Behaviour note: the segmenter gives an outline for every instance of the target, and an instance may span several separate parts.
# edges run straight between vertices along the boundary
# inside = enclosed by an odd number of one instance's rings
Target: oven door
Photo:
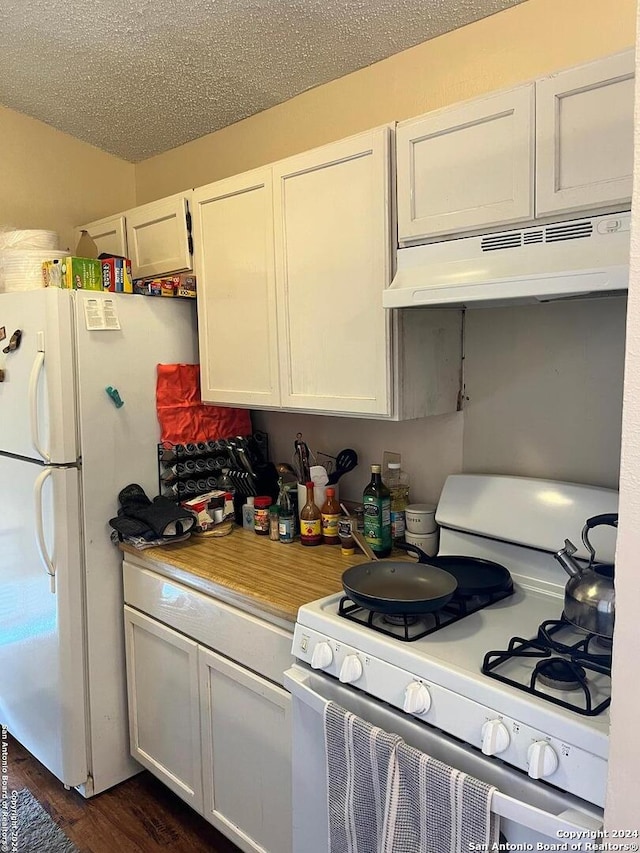
[[[596,834],[602,827],[603,811],[582,800],[539,782],[495,759],[485,757],[479,751],[448,736],[436,729],[298,662],[285,673],[285,685],[293,695],[293,853],[328,853],[327,779],[324,728],[324,709],[330,700],[372,724],[402,737],[408,744],[453,767],[495,786],[500,793],[493,797],[493,810],[501,816],[501,833],[509,844],[528,845],[516,849],[592,850]]]

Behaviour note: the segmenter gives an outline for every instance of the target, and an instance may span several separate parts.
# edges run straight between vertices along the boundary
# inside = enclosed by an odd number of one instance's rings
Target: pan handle
[[[431,559],[423,550],[416,546],[405,542],[396,542],[394,547],[412,554],[418,557],[418,562],[422,564],[430,564]]]

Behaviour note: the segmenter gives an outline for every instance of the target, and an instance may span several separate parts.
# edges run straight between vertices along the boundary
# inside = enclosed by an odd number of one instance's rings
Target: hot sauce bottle
[[[314,483],[310,481],[306,483],[307,499],[305,504],[300,512],[300,536],[301,544],[307,546],[313,546],[322,544],[322,532],[321,513],[314,501]]]

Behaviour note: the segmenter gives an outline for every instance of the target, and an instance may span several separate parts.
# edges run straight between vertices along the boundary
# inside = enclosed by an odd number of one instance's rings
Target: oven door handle
[[[493,796],[491,807],[492,812],[527,828],[560,840],[564,839],[578,841],[582,839],[594,839],[596,833],[603,828],[602,822],[576,809],[567,809],[556,815],[496,791]],[[291,668],[284,673],[284,684],[293,696],[323,716],[329,701],[316,692],[310,685],[308,676],[299,670]]]

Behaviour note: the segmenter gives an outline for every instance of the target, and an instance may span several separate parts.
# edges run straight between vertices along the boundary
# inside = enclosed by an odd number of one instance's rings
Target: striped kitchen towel
[[[409,746],[400,738],[368,723],[330,701],[326,706],[324,717],[326,747],[330,853],[465,853],[484,844],[488,850],[499,838],[499,818],[490,811],[494,788]]]
[[[499,817],[491,812],[491,802],[495,788],[415,749],[402,742],[396,750],[396,763],[393,776],[390,780],[391,789],[388,800],[383,842],[380,853],[466,853],[473,849],[497,849],[499,838]]]
[[[327,759],[327,775],[330,853],[382,853],[385,815],[389,807],[388,798],[391,792],[390,777],[395,771],[396,764],[395,753],[402,739],[398,736],[386,733],[381,729],[373,726],[330,701],[325,708],[324,718]]]

